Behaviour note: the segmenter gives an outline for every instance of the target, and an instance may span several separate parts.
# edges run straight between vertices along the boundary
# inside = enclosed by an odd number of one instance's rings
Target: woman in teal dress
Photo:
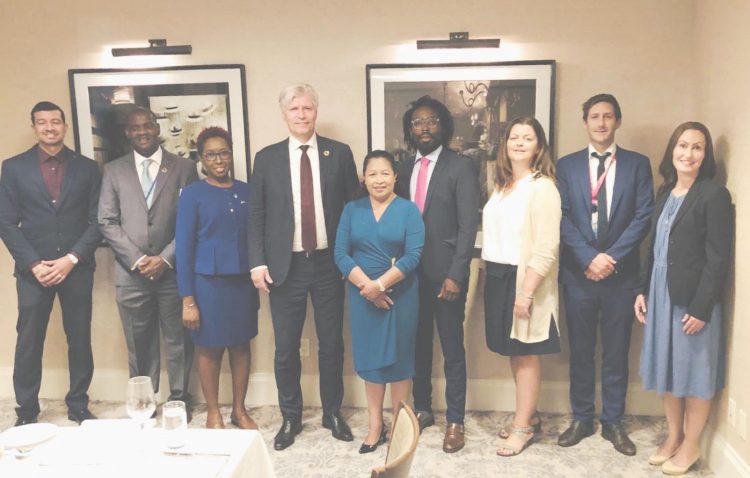
[[[418,209],[413,203],[395,195],[396,168],[393,156],[384,151],[372,151],[364,160],[364,182],[368,195],[347,204],[339,222],[334,253],[337,266],[349,281],[348,292],[350,322],[355,371],[365,380],[369,417],[369,433],[360,449],[360,453],[371,452],[386,441],[386,429],[383,422],[382,411],[386,384],[391,383],[391,398],[394,415],[399,402],[408,400],[414,369],[416,331],[418,312],[418,285],[415,270],[418,264],[424,240],[424,225]]]

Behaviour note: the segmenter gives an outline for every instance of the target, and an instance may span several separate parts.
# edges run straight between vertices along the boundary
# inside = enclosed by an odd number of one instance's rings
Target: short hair
[[[531,168],[535,178],[543,176],[555,180],[555,167],[551,155],[550,150],[543,127],[534,117],[526,116],[513,119],[508,125],[503,136],[503,140],[497,156],[497,162],[495,170],[495,185],[497,189],[501,189],[513,182],[512,167],[507,152],[508,141],[511,133],[512,128],[516,125],[527,125],[532,127],[536,136],[538,149],[537,153],[532,161]]]
[[[587,122],[589,111],[594,105],[598,103],[605,102],[611,104],[614,110],[616,120],[622,120],[622,114],[620,106],[617,100],[613,95],[606,93],[601,93],[593,96],[584,102],[582,106],[583,114],[583,120]]]
[[[32,125],[35,124],[35,113],[42,111],[59,111],[62,118],[64,124],[65,122],[65,114],[63,110],[59,106],[54,103],[47,101],[40,101],[33,107],[30,114],[31,120]]]
[[[667,144],[665,152],[659,167],[659,173],[665,181],[659,189],[660,192],[671,190],[677,182],[677,173],[673,161],[673,151],[679,139],[684,132],[688,130],[695,130],[699,131],[703,134],[705,141],[705,147],[704,158],[699,169],[698,178],[714,178],[716,171],[716,163],[714,152],[712,137],[707,127],[702,123],[695,121],[690,121],[679,124],[672,134]]]
[[[286,108],[288,104],[292,102],[294,98],[309,95],[312,99],[313,103],[316,109],[318,108],[318,95],[314,88],[310,85],[305,83],[296,83],[284,87],[280,93],[279,98],[279,104],[282,110]]]
[[[373,150],[365,156],[363,163],[363,176],[365,173],[368,165],[371,159],[379,158],[386,159],[390,165],[394,173],[398,172],[396,162],[394,156],[390,153],[384,150]]]
[[[196,147],[199,155],[203,154],[205,144],[208,139],[216,138],[220,138],[224,140],[230,149],[232,149],[232,138],[230,133],[223,128],[217,126],[214,126],[203,129],[196,139]]]
[[[443,138],[442,143],[446,148],[450,143],[454,133],[454,124],[452,116],[447,107],[441,102],[433,98],[428,95],[424,95],[415,101],[411,102],[403,117],[403,130],[405,142],[415,148],[417,147],[412,143],[411,132],[411,123],[413,112],[422,107],[429,107],[437,113],[443,133]]]
[[[154,112],[148,108],[143,106],[136,106],[126,114],[126,125],[133,116],[140,114],[148,115],[154,123],[157,123],[157,118]]]

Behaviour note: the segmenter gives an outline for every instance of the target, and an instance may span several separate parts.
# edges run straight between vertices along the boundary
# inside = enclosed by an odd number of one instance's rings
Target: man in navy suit
[[[603,408],[599,419],[602,425],[602,436],[612,442],[618,452],[631,456],[637,452],[622,423],[628,382],[628,356],[633,318],[631,306],[635,298],[639,274],[639,245],[648,233],[653,205],[653,184],[649,159],[643,155],[621,148],[615,144],[615,132],[621,126],[622,114],[617,100],[611,94],[598,94],[583,103],[583,120],[590,142],[588,147],[559,159],[557,167],[557,180],[562,202],[561,240],[562,244],[560,276],[564,291],[570,350],[570,397],[574,418],[569,428],[560,435],[558,442],[563,447],[572,446],[594,433],[595,353],[598,325],[601,333],[602,363],[601,375]]]
[[[301,367],[299,351],[308,297],[312,299],[316,332],[319,344],[320,395],[323,408],[322,426],[330,429],[336,439],[350,442],[353,438],[350,429],[339,411],[343,397],[343,280],[333,260],[334,241],[341,213],[346,202],[354,198],[360,186],[351,149],[345,144],[317,135],[315,128],[317,116],[318,95],[309,84],[297,84],[286,87],[280,94],[279,104],[290,134],[289,138],[264,148],[256,154],[250,183],[248,236],[251,277],[257,289],[269,293],[275,340],[274,368],[283,423],[274,440],[274,449],[282,450],[290,446],[301,429],[303,399],[300,385]]]
[[[453,121],[449,110],[441,102],[425,95],[412,103],[402,119],[405,139],[417,153],[408,160],[400,163],[395,191],[401,196],[415,202],[422,213],[425,226],[425,240],[419,270],[419,310],[413,395],[420,429],[433,425],[435,421],[432,409],[432,368],[434,324],[436,324],[444,358],[444,371],[446,382],[447,423],[442,449],[449,454],[464,448],[464,423],[467,379],[463,324],[470,261],[472,257],[478,224],[479,192],[477,174],[469,158],[459,155],[448,148],[453,135]]]
[[[89,410],[87,391],[93,375],[93,361],[90,333],[94,263],[94,252],[101,239],[96,222],[97,205],[100,186],[100,172],[95,162],[78,154],[64,146],[64,137],[67,130],[64,113],[57,105],[44,101],[34,106],[31,112],[32,127],[39,142],[26,152],[3,161],[0,179],[0,234],[14,259],[19,309],[13,379],[17,405],[17,426],[36,422],[40,412],[38,397],[41,383],[43,350],[47,327],[55,295],[59,297],[68,347],[70,389],[65,398],[69,419],[80,423],[84,420],[96,418]]]

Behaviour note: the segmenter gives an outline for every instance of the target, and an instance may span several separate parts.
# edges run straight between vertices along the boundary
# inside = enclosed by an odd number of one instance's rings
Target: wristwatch
[[[79,261],[78,257],[71,253],[68,253],[66,257],[71,261],[73,265],[77,265]]]

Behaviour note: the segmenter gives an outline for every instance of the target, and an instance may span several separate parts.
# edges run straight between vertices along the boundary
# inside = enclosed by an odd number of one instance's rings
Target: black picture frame
[[[241,64],[217,64],[131,69],[70,69],[68,73],[76,151],[101,163],[105,163],[130,151],[123,126],[126,115],[134,105],[148,107],[155,113],[161,129],[160,140],[165,150],[197,161],[195,138],[202,129],[209,126],[222,126],[232,134],[234,159],[232,173],[235,178],[246,181],[250,173],[250,159],[245,66]]]

